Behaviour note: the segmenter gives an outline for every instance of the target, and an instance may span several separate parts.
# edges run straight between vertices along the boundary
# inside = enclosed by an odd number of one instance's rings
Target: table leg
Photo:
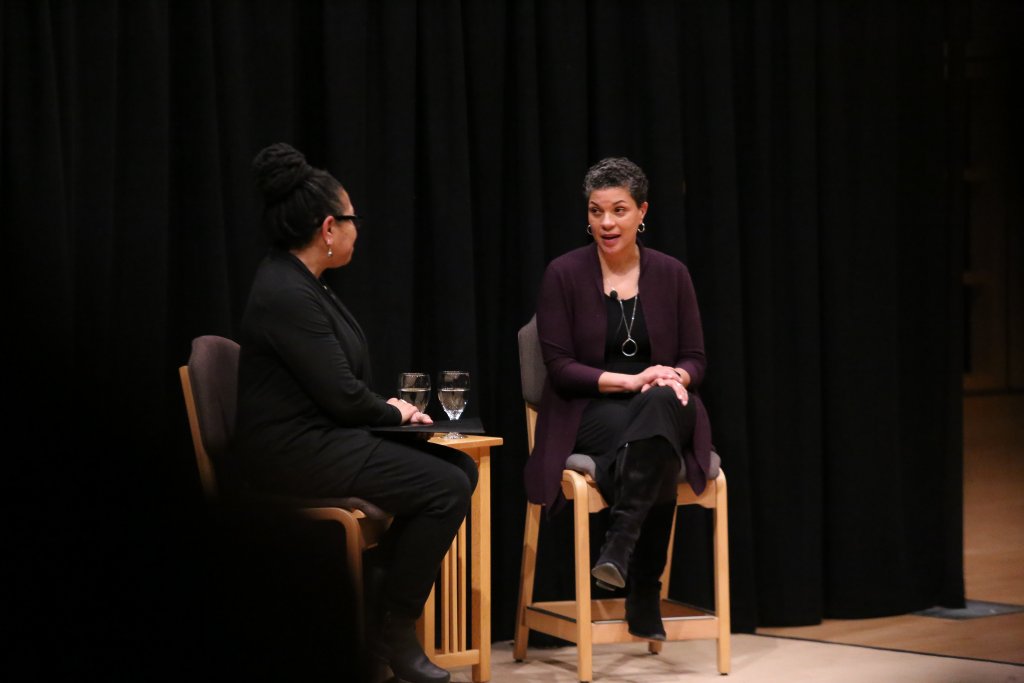
[[[428,655],[437,665],[446,668],[470,665],[473,683],[486,683],[491,678],[491,559],[490,536],[491,521],[490,510],[490,450],[492,446],[503,445],[499,437],[470,437],[461,441],[450,441],[441,437],[432,437],[431,442],[454,448],[468,454],[478,466],[478,481],[472,497],[468,520],[470,527],[469,580],[470,610],[466,615],[466,591],[465,524],[461,530],[454,545],[455,553],[449,552],[442,569],[441,594],[438,599],[454,602],[448,613],[442,615],[442,628],[450,629],[450,642],[443,645],[439,653],[436,649]],[[426,637],[430,632],[425,625],[420,634]],[[466,630],[469,630],[469,648],[466,650]],[[463,616],[468,616],[471,624],[465,625]]]
[[[491,526],[490,513],[490,461],[489,448],[484,448],[478,460],[479,474],[477,487],[472,498],[472,562],[471,566],[472,582],[472,648],[479,650],[479,663],[472,666],[472,678],[475,683],[490,681],[491,629],[491,556],[489,532]]]

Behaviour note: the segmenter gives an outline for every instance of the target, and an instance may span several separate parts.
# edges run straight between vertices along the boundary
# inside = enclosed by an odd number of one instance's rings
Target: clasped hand
[[[432,424],[433,420],[428,414],[418,411],[414,405],[401,399],[393,397],[387,400],[387,403],[394,406],[399,409],[402,417],[401,424]]]
[[[671,387],[675,392],[682,405],[688,405],[688,392],[675,368],[661,365],[656,365],[647,368],[636,376],[640,386],[639,392],[644,393],[653,386],[664,386]]]

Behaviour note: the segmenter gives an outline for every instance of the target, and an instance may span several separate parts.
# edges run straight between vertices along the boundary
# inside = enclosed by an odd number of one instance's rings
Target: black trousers
[[[382,609],[403,617],[418,618],[435,580],[442,560],[470,509],[471,497],[478,481],[478,470],[472,458],[457,450],[403,435],[403,438],[387,439],[378,446],[357,476],[351,488],[340,494],[365,498],[394,516],[394,520],[375,553],[374,564],[383,569],[380,588]]]

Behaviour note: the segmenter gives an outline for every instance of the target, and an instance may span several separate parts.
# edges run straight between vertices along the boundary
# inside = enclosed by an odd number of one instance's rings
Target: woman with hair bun
[[[270,493],[301,497],[361,497],[395,516],[379,548],[386,559],[380,590],[382,604],[370,645],[370,655],[390,666],[396,677],[409,683],[446,683],[450,674],[429,661],[418,642],[414,629],[442,560],[467,513],[478,476],[474,462],[462,452],[419,440],[408,441],[383,438],[370,432],[370,427],[431,422],[431,418],[400,398],[383,398],[373,391],[367,340],[359,323],[321,277],[326,270],[347,265],[353,258],[359,220],[349,194],[329,172],[310,166],[302,153],[283,142],[264,147],[254,158],[253,169],[264,200],[263,222],[273,246],[256,273],[241,323],[238,409],[232,449],[238,460],[236,466],[251,487]]]

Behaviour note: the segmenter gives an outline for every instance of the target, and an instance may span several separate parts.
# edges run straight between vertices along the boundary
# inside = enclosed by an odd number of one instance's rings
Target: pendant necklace
[[[635,321],[636,311],[639,301],[639,291],[637,291],[631,316],[627,324],[624,309],[624,305],[621,298],[616,297],[620,306],[623,324],[626,329],[627,334],[626,338],[620,347],[623,355],[627,357],[631,357],[635,356],[638,350],[638,345],[631,335],[632,328]]]

